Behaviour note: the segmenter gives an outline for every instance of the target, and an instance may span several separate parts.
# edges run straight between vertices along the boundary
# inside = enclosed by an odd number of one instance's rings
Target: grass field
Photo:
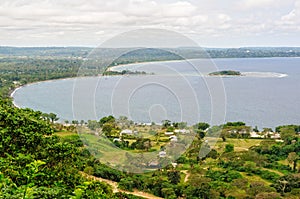
[[[53,134],[61,137],[69,136],[76,135],[77,135],[77,133],[66,131],[59,131],[61,132],[56,132]]]
[[[216,143],[215,144],[213,148],[219,152],[220,153],[224,151],[226,144],[233,144],[234,146],[234,151],[240,152],[241,151],[245,151],[249,150],[249,148],[253,146],[257,146],[264,140],[262,139],[239,139],[227,138],[225,142],[223,142],[221,138],[218,138]]]

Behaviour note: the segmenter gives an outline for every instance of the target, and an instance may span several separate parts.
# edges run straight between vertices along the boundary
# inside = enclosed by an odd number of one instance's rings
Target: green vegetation
[[[277,142],[273,139],[266,137],[263,139],[256,139],[250,138],[251,127],[242,122],[229,122],[223,125],[209,128],[209,125],[205,123],[199,123],[191,127],[185,126],[185,128],[196,132],[196,137],[188,150],[176,161],[177,166],[168,166],[163,169],[144,174],[124,175],[119,182],[119,186],[123,189],[131,191],[135,189],[151,193],[158,196],[168,198],[175,198],[179,197],[190,198],[297,198],[297,192],[300,187],[300,178],[299,174],[300,168],[298,164],[299,159],[300,139],[294,130],[291,138],[281,142]],[[128,151],[149,151],[158,147],[162,150],[166,144],[163,140],[164,132],[175,131],[178,127],[178,123],[173,123],[168,120],[163,121],[161,126],[152,124],[151,126],[139,125],[135,125],[130,121],[126,121],[126,118],[118,119],[110,116],[94,122],[99,123],[99,129],[107,124],[112,126],[111,130],[106,135],[112,138],[117,138],[122,129],[139,129],[139,134],[121,137],[119,141],[115,141],[116,146]],[[205,145],[205,140],[212,140],[216,138],[217,144],[211,147],[207,145],[210,151],[204,158],[199,158],[199,152],[201,145]],[[289,130],[285,127],[280,127],[283,135]],[[221,138],[215,137],[216,129],[221,134]],[[149,138],[139,138],[140,133]],[[271,129],[263,129],[265,133],[271,131]],[[173,133],[178,136],[178,133]],[[285,160],[284,164],[281,162]]]
[[[220,71],[209,73],[210,76],[241,76],[241,73],[238,71],[226,70],[224,71]]]
[[[33,111],[28,109],[18,109],[13,107],[9,101],[0,100],[0,116],[1,120],[0,125],[1,140],[0,151],[0,198],[82,198],[86,197],[99,198],[110,198],[114,196],[110,187],[103,183],[98,182],[88,181],[81,176],[78,171],[84,167],[88,160],[89,155],[82,146],[78,147],[69,142],[65,142],[61,139],[53,134],[54,130],[48,121],[42,119],[42,113]]]
[[[146,75],[147,73],[143,71],[134,71],[124,70],[120,72],[116,71],[112,71],[111,70],[103,72],[104,77],[105,76],[118,75]]]
[[[74,58],[49,58],[45,57],[39,58],[30,58],[10,57],[5,57],[0,59],[0,97],[4,98],[9,97],[9,93],[14,89],[22,85],[34,82],[48,80],[63,78],[73,77],[77,76],[78,70],[82,62],[80,59]]]
[[[139,62],[144,59],[150,61],[158,61],[179,59],[186,58],[201,58],[209,56],[213,58],[238,58],[261,57],[300,57],[300,47],[259,47],[237,48],[205,48],[189,47],[191,48],[185,47],[187,48],[172,48],[158,49],[146,48],[137,50],[135,49],[127,49],[132,52],[127,54],[129,55],[123,56],[127,59],[123,59],[123,64],[132,63],[139,61]],[[61,57],[59,58],[75,57],[79,58],[86,57],[94,49],[83,47],[29,47],[31,48],[23,47],[8,47],[2,46],[0,49],[0,56],[16,56],[39,57],[37,58],[46,57]],[[116,52],[118,53],[118,49],[101,48],[101,49],[106,55],[112,54]],[[125,51],[122,48],[121,52]],[[129,61],[127,60],[134,60],[135,61]],[[178,56],[180,55],[183,57]]]
[[[242,122],[231,122],[218,126],[211,126],[203,122],[190,126],[183,122],[162,121],[162,125],[150,124],[152,125],[136,124],[125,117],[115,118],[111,116],[105,117],[97,121],[67,121],[63,124],[55,123],[58,119],[56,114],[16,108],[8,97],[10,91],[18,86],[28,83],[37,81],[75,76],[82,60],[79,56],[86,56],[89,49],[74,48],[71,54],[63,48],[50,48],[41,49],[29,48],[31,49],[1,47],[0,52],[4,57],[0,59],[0,89],[1,93],[0,106],[0,198],[96,198],[126,198],[133,199],[142,198],[137,193],[147,196],[146,193],[165,198],[232,198],[298,198],[300,193],[300,148],[299,125],[290,125],[280,126],[275,129],[254,130]],[[107,166],[106,161],[100,161],[98,156],[102,155],[106,160],[113,159],[118,162],[130,160],[131,155],[117,157],[112,155],[117,146],[127,152],[138,154],[151,151],[157,154],[165,149],[170,140],[170,135],[165,132],[171,133],[177,137],[179,143],[191,134],[195,136],[189,148],[174,162],[169,162],[168,153],[158,159],[162,162],[167,162],[166,167],[158,170],[146,161],[147,173],[141,174],[134,174],[117,170]],[[225,52],[224,57],[235,56],[236,49],[226,50],[212,49],[210,53],[221,56]],[[261,56],[266,56],[270,51],[273,55],[284,54],[286,48],[278,50],[256,49],[252,52],[262,52]],[[144,163],[142,154],[139,162],[131,162],[134,168]],[[277,140],[270,138],[275,132],[279,133],[282,140]],[[95,131],[109,139],[102,142],[101,136],[95,139]],[[91,150],[86,142],[90,137],[94,142],[90,144],[96,147]],[[263,136],[257,139],[250,137],[253,131]],[[128,63],[133,60],[123,58],[118,63]],[[142,52],[136,52],[129,56],[142,56]],[[165,53],[158,59],[167,59],[169,55]],[[31,55],[36,57],[18,57],[22,54]],[[239,49],[240,55],[246,55],[243,49]],[[184,49],[188,52],[195,52],[195,49]],[[210,145],[211,141],[216,141],[216,145]],[[133,133],[121,132],[127,129]],[[295,48],[293,56],[299,52]],[[158,51],[150,50],[154,54]],[[82,133],[78,134],[78,128]]]
[[[296,198],[300,187],[299,165],[300,137],[294,132],[292,137],[281,142],[276,142],[272,139],[250,139],[246,137],[234,135],[248,128],[244,122],[230,122],[223,125],[222,134],[225,140],[209,136],[204,138],[202,134],[207,135],[213,135],[215,127],[209,128],[209,124],[201,123],[189,127],[181,123],[173,123],[165,120],[162,126],[153,124],[149,126],[134,123],[123,117],[117,119],[111,116],[105,117],[98,121],[89,121],[87,125],[74,122],[77,128],[86,129],[87,134],[78,136],[75,129],[69,124],[65,126],[53,122],[42,113],[33,111],[29,109],[20,109],[14,108],[9,100],[1,100],[0,113],[1,120],[0,124],[1,140],[0,153],[1,157],[0,176],[0,195],[7,198],[138,198],[133,195],[129,196],[124,193],[113,193],[111,187],[104,182],[94,181],[88,176],[93,176],[110,180],[117,182],[120,189],[131,191],[137,190],[150,193],[160,197],[169,198],[272,198]],[[176,161],[177,165],[169,165],[162,169],[156,170],[150,169],[148,173],[142,174],[133,174],[112,169],[92,155],[90,151],[84,146],[85,138],[89,136],[89,123],[94,123],[91,128],[100,129],[110,138],[118,137],[121,131],[125,129],[136,129],[143,137],[135,135],[123,135],[122,140],[115,142],[121,149],[147,152],[156,148],[162,149],[166,143],[164,139],[164,133],[172,127],[174,131],[180,126],[184,126],[188,130],[195,130],[196,136],[188,150]],[[201,145],[205,144],[205,139],[217,139],[217,144],[211,147],[207,146],[211,151],[202,158],[198,158]],[[287,127],[281,127],[281,133],[288,131]],[[180,138],[180,133],[174,133]],[[239,150],[242,146],[244,150]],[[56,118],[54,114],[52,118]]]

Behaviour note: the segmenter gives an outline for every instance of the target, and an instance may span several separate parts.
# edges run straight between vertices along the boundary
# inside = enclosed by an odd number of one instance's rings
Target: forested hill
[[[85,177],[80,171],[85,171],[88,175],[91,168],[100,173],[109,173],[108,176],[121,175],[121,172],[115,171],[106,166],[101,164],[89,153],[76,133],[70,137],[57,136],[55,133],[63,125],[59,124],[54,124],[49,121],[42,119],[42,113],[33,111],[29,109],[20,109],[13,107],[11,101],[0,99],[0,159],[0,199],[31,199],[35,198],[44,199],[56,198],[75,199],[91,198],[116,199],[120,198],[137,199],[142,198],[133,195],[120,192],[113,193],[112,187],[102,182],[92,180]],[[63,134],[66,129],[61,129]],[[75,131],[75,128],[69,129]]]
[[[142,58],[146,60],[162,60],[183,59],[176,56],[172,53],[167,53],[168,55],[166,57],[166,53],[162,53],[162,50],[167,52],[169,51],[180,54],[183,57],[187,59],[208,57],[207,56],[206,52],[212,58],[230,58],[263,57],[300,57],[300,47],[255,47],[233,48],[204,48],[206,53],[203,53],[203,48],[187,47],[181,47],[183,48],[167,49],[169,48],[161,49],[147,49],[139,50],[139,53],[134,53],[127,56],[132,58],[133,54],[135,60],[139,60]],[[0,46],[0,57],[7,56],[18,56],[41,57],[53,57],[51,58],[60,57],[87,57],[93,48],[83,47],[14,47]],[[108,54],[113,52],[119,49],[107,49],[102,49],[108,52],[106,53]]]

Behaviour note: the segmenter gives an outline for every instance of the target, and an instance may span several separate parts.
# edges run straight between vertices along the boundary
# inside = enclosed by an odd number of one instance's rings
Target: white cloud
[[[241,0],[236,2],[236,6],[240,9],[243,10],[252,9],[250,10],[261,9],[268,10],[276,8],[281,8],[279,7],[285,6],[289,4],[293,3],[294,0],[257,0]]]
[[[274,5],[274,3],[277,3],[278,1],[277,2],[273,0],[243,0],[240,2],[240,6],[241,5],[246,8],[253,8],[264,7]]]
[[[274,31],[277,34],[289,34],[289,30],[299,31],[300,7],[300,0],[242,0],[238,1],[234,0],[221,1],[215,0],[111,0],[71,0],[55,0],[41,1],[29,0],[25,1],[21,0],[2,0],[0,7],[0,45],[35,44],[45,45],[45,42],[53,42],[53,45],[72,43],[72,40],[83,43],[80,45],[91,45],[115,34],[129,30],[140,28],[164,28],[191,35],[197,40],[201,37],[210,42],[214,36],[226,40],[230,37],[242,38],[246,35],[255,38],[259,35],[271,35]],[[13,33],[14,37],[10,37]]]
[[[288,13],[288,14],[281,17],[281,21],[284,23],[289,24],[295,24],[300,22],[300,0],[296,0],[294,5],[294,9]]]

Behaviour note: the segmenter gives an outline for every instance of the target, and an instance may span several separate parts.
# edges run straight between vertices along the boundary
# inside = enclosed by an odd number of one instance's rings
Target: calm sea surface
[[[218,124],[228,121],[243,121],[252,126],[265,127],[274,127],[284,124],[300,124],[300,58],[240,58],[238,59],[213,59],[213,63],[207,60],[176,61],[139,64],[117,67],[116,71],[126,69],[153,72],[154,75],[95,77],[78,78],[41,82],[27,85],[15,91],[13,95],[15,104],[20,107],[27,107],[44,112],[53,112],[57,114],[61,121],[68,120],[82,120],[97,119],[112,114],[116,116],[124,115],[137,122],[161,122],[164,118],[173,121],[186,121],[190,123],[201,121]],[[237,70],[247,75],[238,77],[208,77],[207,74],[217,70]]]

